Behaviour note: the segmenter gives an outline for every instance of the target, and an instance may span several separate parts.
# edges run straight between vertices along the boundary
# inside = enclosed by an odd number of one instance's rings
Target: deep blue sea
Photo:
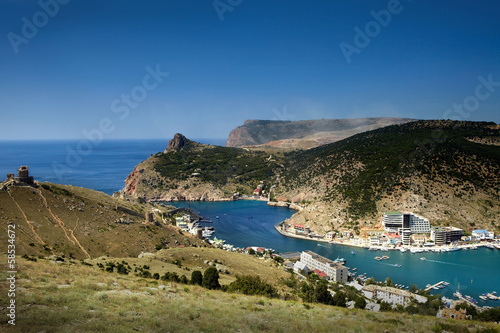
[[[211,219],[216,230],[216,236],[237,247],[260,246],[271,248],[281,252],[311,250],[331,259],[342,257],[347,259],[347,266],[380,280],[390,277],[395,283],[407,285],[412,283],[423,289],[427,283],[433,284],[443,280],[451,284],[445,289],[435,291],[451,298],[460,283],[460,291],[477,299],[480,305],[500,306],[500,301],[483,302],[477,298],[480,294],[497,290],[500,294],[500,251],[481,248],[476,251],[459,251],[447,253],[402,253],[398,251],[380,252],[284,237],[275,231],[273,225],[290,217],[295,212],[286,208],[268,207],[265,202],[251,201],[209,203],[205,202],[184,202],[175,204],[189,206],[202,215]],[[37,180],[85,187],[111,194],[124,187],[124,181],[135,165],[151,155],[164,150],[169,140],[118,140],[104,142],[93,147],[90,153],[80,146],[80,159],[75,159],[71,152],[75,152],[78,148],[79,141],[0,141],[0,178],[5,179],[7,173],[15,173],[20,165],[28,165],[32,176]],[[197,140],[206,143],[224,145],[225,139]],[[374,256],[389,255],[390,260],[376,261]],[[426,256],[427,261],[420,261],[421,256]],[[402,264],[400,268],[393,266],[397,263]]]
[[[30,173],[36,180],[85,187],[111,194],[123,188],[125,179],[136,165],[151,155],[164,150],[168,144],[168,140],[154,139],[156,140],[109,140],[92,146],[81,144],[89,141],[74,140],[68,141],[0,141],[0,179],[5,180],[7,173],[16,173],[20,165],[28,165]],[[217,145],[225,145],[225,139],[194,139],[199,142]]]

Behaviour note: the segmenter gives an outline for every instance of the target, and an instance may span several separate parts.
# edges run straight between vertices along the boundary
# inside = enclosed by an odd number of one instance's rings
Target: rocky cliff
[[[266,194],[264,183],[271,180],[280,168],[277,158],[262,152],[250,152],[244,149],[236,148],[227,148],[202,144],[189,140],[181,134],[177,134],[169,142],[164,152],[153,155],[136,166],[126,179],[124,192],[134,197],[139,197],[149,201],[175,201],[179,200],[198,201],[215,201],[232,200],[236,193],[245,194],[252,194],[254,190],[260,186],[261,194]]]

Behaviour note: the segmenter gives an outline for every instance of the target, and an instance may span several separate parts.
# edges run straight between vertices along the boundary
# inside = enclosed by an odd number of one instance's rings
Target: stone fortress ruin
[[[34,177],[29,175],[29,170],[28,166],[20,166],[18,170],[17,171],[17,176],[16,176],[12,173],[7,173],[7,178],[0,188],[0,189],[4,189],[7,186],[29,186],[36,187],[36,185],[34,181]]]

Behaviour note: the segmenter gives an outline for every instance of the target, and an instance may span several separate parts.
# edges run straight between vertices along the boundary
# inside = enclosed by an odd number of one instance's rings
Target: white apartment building
[[[392,212],[388,212],[384,214],[382,224],[386,232],[396,232],[400,233],[402,229],[403,230],[409,230],[412,234],[423,233],[430,233],[430,221],[418,215],[411,213]]]
[[[325,272],[332,281],[341,282],[347,282],[348,274],[348,268],[340,263],[336,263],[331,260],[321,256],[311,251],[304,251],[301,253],[300,262],[305,264],[310,271],[317,269],[321,271]]]
[[[361,290],[364,296],[370,299],[374,299],[384,301],[392,305],[401,305],[405,307],[409,305],[412,299],[415,299],[418,303],[423,303],[427,302],[427,298],[423,296],[416,294],[412,293],[408,291],[390,287],[380,286],[375,285],[371,284],[372,285],[364,286]]]

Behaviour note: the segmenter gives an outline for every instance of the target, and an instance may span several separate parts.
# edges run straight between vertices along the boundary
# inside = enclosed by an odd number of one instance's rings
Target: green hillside
[[[432,200],[441,195],[449,200],[465,201],[471,198],[474,194],[481,193],[485,194],[484,205],[491,206],[500,199],[500,147],[496,145],[489,145],[472,142],[473,138],[499,138],[500,132],[495,123],[477,122],[426,121],[419,121],[400,125],[396,125],[356,135],[339,142],[309,150],[290,153],[283,176],[282,192],[305,191],[309,188],[322,190],[322,196],[320,200],[344,202],[350,215],[356,217],[378,213],[378,202],[385,197],[407,192]],[[451,193],[440,192],[440,187],[445,184],[453,189]]]

